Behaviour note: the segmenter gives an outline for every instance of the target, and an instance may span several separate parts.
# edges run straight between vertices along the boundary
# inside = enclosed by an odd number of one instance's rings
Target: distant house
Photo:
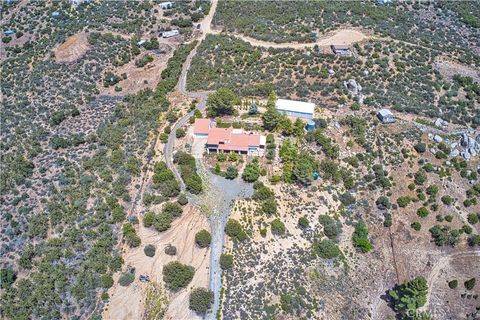
[[[143,39],[137,42],[138,47],[139,46],[143,46],[144,43],[146,43],[146,40]]]
[[[166,9],[170,9],[173,8],[174,3],[172,2],[163,2],[161,3],[160,4],[160,8],[164,10]]]
[[[390,4],[391,2],[392,4],[392,0],[378,0],[376,1],[377,5],[381,6]]]
[[[331,48],[334,54],[341,56],[349,55],[351,53],[351,49],[349,46],[341,45],[331,45]]]
[[[10,36],[14,34],[15,32],[15,31],[10,29],[10,30],[5,31],[3,32],[4,36]]]
[[[306,118],[311,120],[314,116],[315,103],[313,103],[298,101],[282,99],[278,99],[276,103],[276,107],[277,111],[288,116]]]
[[[390,110],[386,109],[382,109],[378,111],[377,116],[382,123],[394,123],[396,120],[394,116]]]
[[[169,38],[177,36],[180,34],[179,30],[172,30],[170,31],[164,31],[160,33],[161,37],[164,38]]]
[[[56,11],[52,12],[51,16],[53,17],[57,17],[60,16],[60,12]]]
[[[194,135],[198,137],[200,136],[207,137],[206,148],[208,153],[215,153],[222,152],[229,153],[234,152],[242,155],[257,156],[261,156],[265,153],[266,137],[262,135],[251,133],[245,133],[242,129],[224,128],[217,128],[213,126],[216,124],[208,119],[196,119],[194,127]]]

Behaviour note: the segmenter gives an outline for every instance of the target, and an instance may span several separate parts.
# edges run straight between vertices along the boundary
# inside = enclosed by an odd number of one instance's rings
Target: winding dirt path
[[[358,30],[352,29],[340,29],[328,34],[327,34],[320,38],[318,38],[316,42],[308,43],[277,43],[260,40],[254,38],[239,34],[235,34],[234,36],[244,41],[249,43],[254,46],[269,48],[283,48],[298,49],[311,48],[317,45],[321,47],[324,47],[332,45],[352,45],[356,43],[361,42],[369,38],[368,35]],[[214,31],[213,34],[219,34],[219,31]]]

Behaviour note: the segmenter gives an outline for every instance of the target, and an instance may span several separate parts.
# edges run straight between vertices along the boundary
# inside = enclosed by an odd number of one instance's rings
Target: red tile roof
[[[210,125],[210,119],[195,119],[194,128],[194,134],[207,134],[209,133]]]
[[[257,134],[252,134],[244,133],[238,130],[230,128],[224,128],[210,127],[210,121],[207,119],[196,119],[195,124],[194,133],[208,133],[208,137],[207,142],[208,145],[217,145],[219,150],[232,151],[248,151],[248,147],[253,146],[259,146],[261,141],[261,135]],[[205,125],[206,121],[199,121],[202,120],[208,120],[208,130],[205,129]]]
[[[216,145],[222,143],[226,143],[230,139],[231,131],[232,133],[232,128],[210,128],[208,135],[207,145],[208,144],[212,144]]]

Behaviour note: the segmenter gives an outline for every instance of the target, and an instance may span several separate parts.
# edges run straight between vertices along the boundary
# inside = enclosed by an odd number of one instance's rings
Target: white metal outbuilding
[[[276,103],[276,107],[277,111],[288,116],[299,117],[311,119],[314,117],[315,104],[314,103],[298,101],[282,99],[278,99]]]

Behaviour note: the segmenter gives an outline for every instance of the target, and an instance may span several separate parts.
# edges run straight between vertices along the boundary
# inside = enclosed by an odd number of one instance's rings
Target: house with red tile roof
[[[213,122],[209,119],[195,119],[194,128],[194,135],[197,136],[208,136],[209,131],[211,126],[213,126]]]
[[[206,147],[208,153],[212,152],[216,153],[220,152],[224,152],[228,153],[233,152],[244,155],[257,156],[261,156],[264,154],[266,145],[266,137],[259,134],[245,132],[241,129],[225,128],[219,128],[215,127],[215,122],[213,122],[208,119],[196,119],[194,126],[194,136],[207,136]],[[207,125],[207,121],[204,120],[208,120],[208,127]]]

